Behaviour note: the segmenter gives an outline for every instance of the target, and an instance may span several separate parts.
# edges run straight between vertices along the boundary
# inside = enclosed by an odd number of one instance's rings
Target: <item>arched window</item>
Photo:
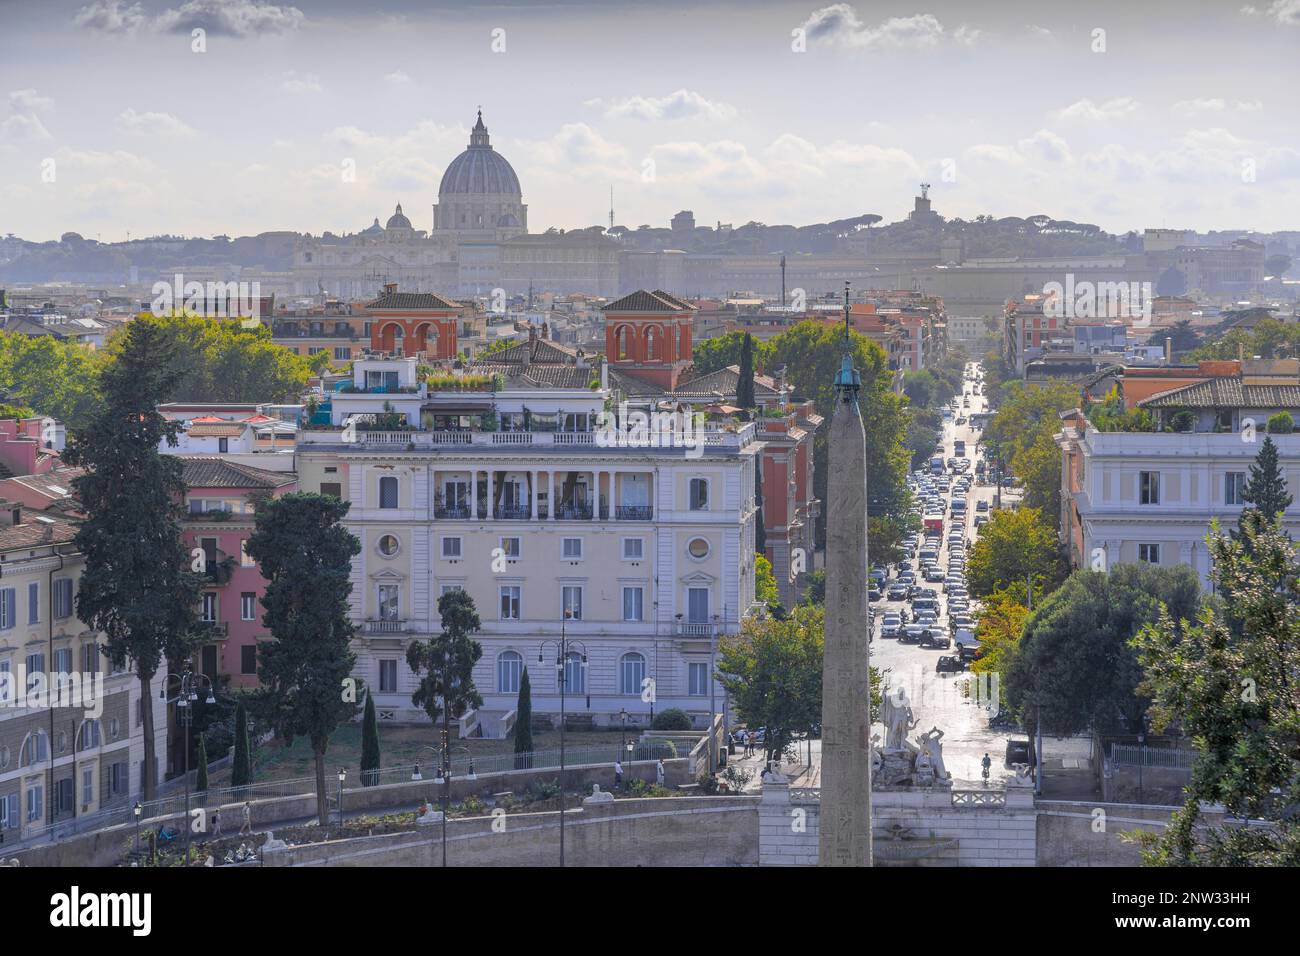
[[[585,684],[585,668],[582,661],[582,655],[576,652],[570,652],[566,659],[564,675],[566,693],[573,694],[582,694],[586,693]]]
[[[44,730],[36,730],[29,734],[23,743],[20,758],[20,766],[24,767],[37,765],[48,760],[49,756],[49,745],[48,736]]]
[[[656,361],[661,359],[661,334],[658,328],[652,326],[645,331],[645,340],[646,346],[645,355],[646,361]]]
[[[618,328],[615,335],[616,355],[616,360],[627,360],[631,358],[630,350],[631,330],[629,326],[623,325]]]
[[[497,689],[499,693],[518,694],[523,667],[523,659],[519,653],[512,651],[506,651],[499,656],[497,662]]]
[[[89,718],[82,723],[78,732],[77,751],[91,750],[99,747],[101,743],[101,731],[99,719]]]
[[[640,694],[645,676],[645,670],[646,664],[644,656],[636,652],[625,654],[620,662],[620,694]]]

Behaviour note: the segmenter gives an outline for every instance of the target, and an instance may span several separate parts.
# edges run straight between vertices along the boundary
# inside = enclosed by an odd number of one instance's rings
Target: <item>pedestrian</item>
[[[665,786],[666,774],[665,766],[662,758],[658,758],[656,766],[656,781],[658,786],[663,787]]]
[[[990,775],[991,759],[988,753],[986,752],[981,762],[982,768],[982,776],[985,781],[988,781]]]
[[[211,838],[215,840],[221,837],[221,829],[220,810],[216,809],[213,813],[212,822],[212,831]]]
[[[242,825],[240,831],[240,835],[251,835],[252,831],[251,824],[251,808],[250,803],[246,801],[242,809]]]
[[[614,763],[615,781],[615,789],[622,789],[623,769],[620,759],[616,758]]]

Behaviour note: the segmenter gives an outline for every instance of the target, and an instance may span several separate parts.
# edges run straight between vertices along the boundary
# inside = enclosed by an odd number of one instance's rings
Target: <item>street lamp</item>
[[[709,676],[710,698],[710,709],[708,725],[710,760],[710,774],[715,773],[718,765],[717,756],[717,741],[714,723],[716,715],[716,653],[719,615],[715,614],[711,617],[713,623],[710,644],[710,669]]]
[[[565,865],[565,762],[566,754],[565,735],[566,711],[567,668],[570,643],[581,649],[580,667],[584,673],[587,662],[587,649],[582,642],[572,642],[567,638],[566,623],[572,616],[571,609],[565,609],[561,622],[561,634],[558,642],[553,640],[543,641],[539,648],[538,663],[543,664],[546,646],[553,644],[556,648],[556,676],[560,694],[561,713],[560,718],[560,798],[560,867]]]
[[[170,704],[174,704],[184,730],[183,749],[184,755],[185,805],[185,866],[190,864],[191,834],[191,817],[190,813],[191,791],[189,776],[189,749],[193,718],[193,709],[199,698],[199,690],[206,682],[207,690],[206,705],[215,704],[212,681],[206,674],[193,674],[191,664],[188,660],[181,674],[170,674],[165,677],[160,692],[161,699]],[[172,679],[178,681],[178,692],[175,698],[167,699],[167,686]]]
[[[135,848],[138,853],[140,848],[139,833],[139,827],[142,814],[142,804],[138,799],[133,806],[133,813],[135,828]]]
[[[633,749],[628,746],[628,708],[619,708],[619,718],[621,737],[620,735],[619,748],[620,752],[629,752]]]
[[[344,815],[342,797],[343,787],[346,777],[346,769],[340,768],[337,773],[338,787],[338,796],[339,824],[342,828],[344,820]]]

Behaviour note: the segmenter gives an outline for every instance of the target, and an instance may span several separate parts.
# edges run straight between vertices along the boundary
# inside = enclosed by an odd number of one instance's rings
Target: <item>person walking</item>
[[[981,762],[982,768],[982,776],[984,781],[988,781],[990,775],[991,759],[988,753],[986,752]]]
[[[240,835],[251,835],[252,831],[251,824],[251,808],[250,803],[246,801],[242,809],[242,825],[240,831]]]
[[[666,773],[665,766],[662,758],[658,758],[656,766],[656,782],[659,787],[665,787]]]
[[[214,840],[220,838],[221,834],[221,827],[220,810],[216,809],[213,813],[212,820],[212,831],[211,838]]]
[[[616,758],[614,763],[615,781],[615,789],[622,789],[623,773],[623,768],[620,759]]]

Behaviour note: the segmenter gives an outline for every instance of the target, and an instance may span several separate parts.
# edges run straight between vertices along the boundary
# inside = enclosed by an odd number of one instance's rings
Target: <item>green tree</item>
[[[436,726],[441,716],[444,740],[449,739],[451,715],[462,715],[468,708],[482,706],[482,698],[473,681],[473,668],[482,656],[482,645],[471,636],[481,630],[481,623],[472,596],[458,588],[446,592],[439,597],[438,606],[441,622],[441,631],[426,642],[412,642],[407,649],[407,664],[416,675],[423,674],[412,698],[413,703],[425,711]]]
[[[906,510],[905,478],[910,456],[904,445],[908,418],[905,399],[893,390],[894,374],[880,346],[856,332],[849,331],[850,356],[862,379],[859,401],[867,442],[868,506],[870,515],[886,516],[899,514]],[[770,365],[786,365],[788,380],[798,394],[815,402],[819,413],[829,419],[836,399],[832,384],[844,351],[844,333],[841,325],[807,321],[797,324],[768,342]],[[814,495],[826,501],[827,454],[826,429],[819,429],[814,440]],[[817,530],[818,547],[825,544],[825,516]]]
[[[251,750],[246,707],[242,700],[237,704],[235,716],[234,747],[231,782],[232,787],[245,786],[252,782]]]
[[[360,760],[361,785],[368,787],[377,785],[380,779],[381,755],[380,740],[373,694],[367,690],[365,707],[363,712],[362,741]]]
[[[779,589],[775,578],[770,560],[760,553],[755,555],[755,575],[756,599],[765,604],[769,605],[779,602]]]
[[[99,375],[107,359],[102,352],[89,350],[75,342],[58,340],[51,336],[32,337],[18,333],[0,332],[0,389],[11,403],[21,404],[40,414],[57,418],[72,429],[89,425],[100,401]],[[125,346],[129,338],[126,328],[117,334]],[[168,376],[169,389],[175,386],[176,380]]]
[[[994,510],[969,553],[968,580],[972,593],[981,598],[1014,584],[1023,585],[1032,579],[1036,597],[1057,585],[1064,576],[1064,564],[1061,547],[1054,531],[1044,520],[1042,512],[1034,508],[1022,507],[1015,510]]]
[[[1266,427],[1269,434],[1291,434],[1294,430],[1294,421],[1289,412],[1281,411],[1269,417]]]
[[[984,600],[975,615],[977,636],[980,643],[980,657],[973,662],[971,670],[977,673],[1006,673],[1018,651],[1025,624],[1031,614],[1025,604],[1025,588],[1021,585],[995,591]]]
[[[745,333],[740,357],[739,376],[737,388],[737,405],[744,409],[752,409],[756,404],[754,386],[754,342],[750,333]]]
[[[349,680],[355,658],[350,646],[354,631],[347,601],[351,590],[351,559],[362,550],[359,541],[341,524],[351,504],[331,496],[297,492],[264,501],[256,512],[254,533],[247,540],[246,552],[258,564],[267,583],[261,602],[271,638],[258,644],[260,688],[252,699],[286,745],[299,735],[309,739],[314,757],[319,825],[328,823],[328,794],[325,777],[325,757],[331,736],[339,725],[355,716],[357,702]]]
[[[824,611],[819,606],[799,606],[784,620],[751,618],[745,620],[738,634],[723,637],[719,642],[718,675],[740,717],[752,728],[766,727],[765,746],[768,760],[778,758],[791,743],[795,733],[813,728],[821,719],[821,672],[824,641]]]
[[[825,569],[818,569],[809,573],[806,579],[806,584],[801,601],[802,604],[825,605]]]
[[[729,366],[741,364],[742,354],[747,333],[738,331],[693,343],[692,350],[692,362],[696,372],[701,375],[710,373]],[[770,351],[764,343],[750,341],[756,367],[768,367],[767,357]]]
[[[201,735],[198,740],[196,763],[196,772],[195,791],[204,792],[209,789],[208,758],[205,740]]]
[[[193,646],[201,578],[190,570],[190,555],[182,540],[184,484],[180,459],[158,453],[162,441],[175,446],[179,424],[165,420],[155,409],[175,387],[174,371],[168,360],[172,350],[157,323],[146,318],[128,324],[117,358],[102,372],[100,401],[87,416],[84,427],[75,429],[64,457],[69,464],[86,467],[86,473],[72,480],[74,492],[86,517],[79,525],[74,543],[85,558],[77,598],[77,615],[90,629],[104,633],[106,654],[115,667],[134,666],[143,700],[152,700],[150,683],[164,661],[183,662]],[[146,802],[156,796],[157,769],[153,709],[145,706],[141,711],[144,770],[142,786]]]
[[[1267,435],[1250,468],[1248,479],[1242,494],[1242,499],[1252,506],[1242,512],[1244,523],[1248,511],[1257,512],[1270,523],[1276,522],[1278,518],[1292,503],[1292,497],[1288,492],[1285,478],[1280,468],[1277,447]]]
[[[1144,626],[1155,622],[1165,609],[1176,621],[1195,616],[1199,600],[1199,579],[1187,566],[1170,567],[1138,564],[1113,566],[1108,572],[1075,571],[1058,589],[1044,599],[1025,624],[1018,648],[1004,674],[1006,699],[1028,724],[1042,718],[1044,730],[1061,737],[1084,732],[1109,733],[1140,733],[1149,700],[1138,690],[1144,675],[1131,641]]]
[[[1206,603],[1194,625],[1183,628],[1171,612],[1141,632],[1134,641],[1146,678],[1141,691],[1152,696],[1152,725],[1157,731],[1174,722],[1194,740],[1198,754],[1184,804],[1161,833],[1143,837],[1145,862],[1155,865],[1198,866],[1300,866],[1300,822],[1293,812],[1300,801],[1300,779],[1295,771],[1300,755],[1300,705],[1295,679],[1300,670],[1300,587],[1294,546],[1275,526],[1251,522],[1238,542],[1214,529],[1209,542],[1217,601]],[[1267,826],[1211,826],[1201,819],[1201,802],[1222,804],[1234,818],[1267,820]]]
[[[533,761],[534,743],[532,733],[532,719],[531,686],[527,667],[525,665],[521,676],[513,735],[516,770],[531,768]]]

